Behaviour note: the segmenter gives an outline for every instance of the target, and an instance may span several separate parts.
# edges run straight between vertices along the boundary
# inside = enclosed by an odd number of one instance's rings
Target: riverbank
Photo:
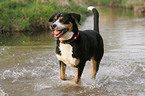
[[[1,12],[0,19],[0,35],[3,34],[8,34],[24,32],[30,33],[34,33],[42,31],[46,31],[49,30],[49,26],[48,19],[51,15],[57,12],[76,12],[82,14],[84,14],[88,5],[92,5],[96,6],[97,5],[104,6],[117,7],[121,7],[130,9],[134,9],[135,11],[136,12],[140,14],[145,14],[145,0],[95,0],[71,0],[29,0],[1,0],[0,3],[0,14]]]
[[[115,8],[121,7],[122,8],[130,9],[134,10],[134,12],[140,15],[144,15],[145,17],[145,0],[96,0],[97,5],[103,6],[107,6]],[[92,4],[94,4],[93,2]]]
[[[66,0],[62,0],[64,1],[63,3],[58,0],[1,0],[0,3],[0,14],[1,12],[0,19],[0,34],[10,34],[14,32],[32,32],[45,31],[49,30],[49,27],[48,20],[51,15],[57,12],[72,12],[83,13],[87,10],[86,9],[78,4],[75,3],[77,2]]]

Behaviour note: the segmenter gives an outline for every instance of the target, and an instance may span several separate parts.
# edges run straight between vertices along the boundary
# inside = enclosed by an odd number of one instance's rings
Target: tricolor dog
[[[77,25],[80,21],[81,17],[79,14],[73,13],[57,13],[51,16],[49,20],[49,22],[51,22],[52,23],[50,27],[54,36],[57,40],[55,41],[57,42],[56,49],[56,57],[58,58],[60,65],[60,77],[62,80],[66,80],[65,73],[66,65],[74,67],[76,72],[76,76],[75,83],[78,83],[81,77],[85,64],[87,60],[91,60],[92,72],[92,78],[95,78],[97,72],[99,68],[99,65],[104,53],[103,42],[103,40],[100,34],[99,33],[99,14],[96,8],[94,7],[88,7],[88,11],[89,10],[93,11],[94,15],[94,30],[87,30],[81,31],[79,30]]]

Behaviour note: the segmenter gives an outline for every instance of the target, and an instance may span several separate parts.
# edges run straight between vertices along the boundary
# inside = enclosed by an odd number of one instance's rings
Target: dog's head
[[[65,33],[69,32],[73,32],[78,31],[78,28],[76,22],[79,23],[81,18],[82,17],[78,14],[74,13],[57,13],[53,15],[52,15],[49,20],[49,22],[53,22],[52,23],[50,27],[51,30],[53,31],[54,37],[59,38],[65,34]]]

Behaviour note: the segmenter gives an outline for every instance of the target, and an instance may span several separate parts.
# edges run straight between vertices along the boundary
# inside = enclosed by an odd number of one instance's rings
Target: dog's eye
[[[61,17],[60,18],[60,22],[64,24],[69,24],[69,20],[65,18]]]

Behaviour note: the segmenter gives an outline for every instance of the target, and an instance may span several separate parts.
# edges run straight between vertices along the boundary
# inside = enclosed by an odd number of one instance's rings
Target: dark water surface
[[[52,34],[47,33],[31,36],[22,35],[20,36],[18,35],[7,38],[0,38],[0,96],[98,96],[145,96],[145,18],[134,15],[133,11],[127,10],[106,8],[102,7],[103,8],[98,8],[100,13],[100,32],[104,38],[105,48],[105,54],[101,63],[100,69],[97,75],[95,80],[91,80],[91,67],[90,62],[87,62],[85,69],[83,73],[81,82],[78,85],[74,83],[75,76],[75,72],[74,68],[68,67],[66,73],[70,80],[66,81],[61,81],[59,78],[59,66],[58,61],[55,56],[55,41]],[[93,29],[93,16],[89,16],[84,23],[80,27],[81,30],[88,29]]]

